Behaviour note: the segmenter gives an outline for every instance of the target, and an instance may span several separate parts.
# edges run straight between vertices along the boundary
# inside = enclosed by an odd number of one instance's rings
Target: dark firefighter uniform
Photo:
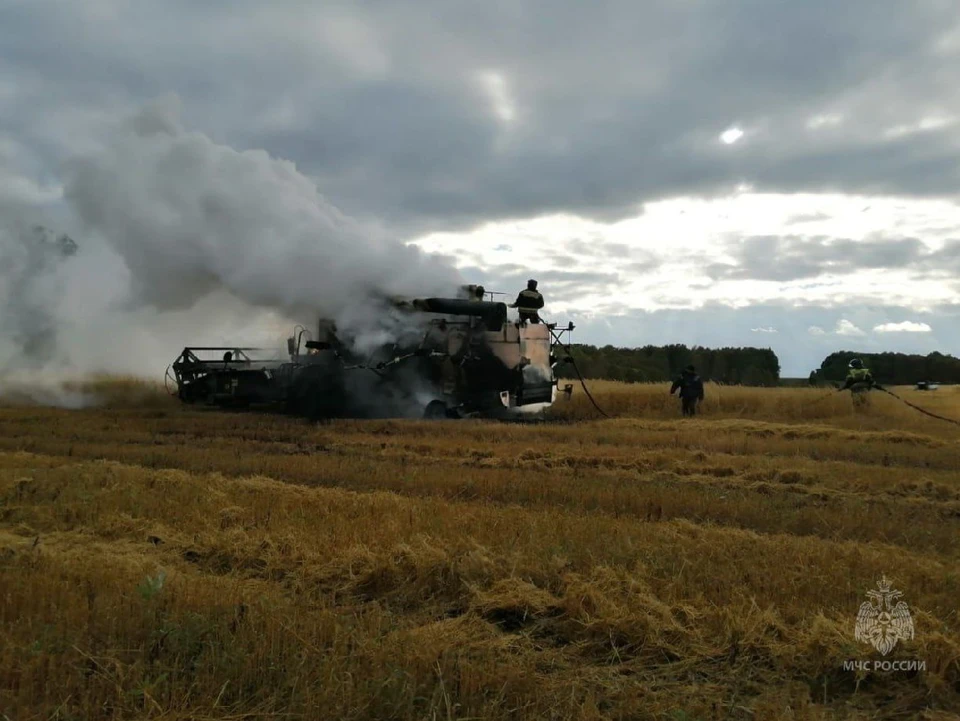
[[[543,308],[544,303],[542,295],[537,290],[537,281],[529,279],[527,288],[519,293],[515,302],[509,306],[517,308],[519,312],[520,320],[535,323],[540,323],[538,311]]]
[[[671,396],[679,389],[679,396],[681,400],[682,408],[682,412],[684,416],[695,416],[697,403],[703,400],[704,396],[704,389],[702,379],[696,374],[694,366],[687,366],[682,373],[673,383],[670,390]]]

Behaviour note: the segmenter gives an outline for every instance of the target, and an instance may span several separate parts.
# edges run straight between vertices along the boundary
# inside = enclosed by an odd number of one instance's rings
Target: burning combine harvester
[[[303,328],[286,342],[289,359],[256,359],[252,354],[265,349],[240,347],[186,347],[168,370],[176,381],[176,393],[183,402],[238,407],[267,404],[283,406],[288,412],[312,418],[414,416],[432,418],[492,417],[505,418],[540,414],[557,399],[558,383],[553,370],[560,361],[554,352],[563,334],[573,331],[573,324],[558,330],[556,325],[509,320],[505,303],[484,300],[483,288],[467,285],[461,298],[433,298],[391,301],[394,309],[413,318],[418,331],[413,341],[388,345],[361,357],[338,338],[334,324],[320,320],[317,339],[302,340],[312,334]],[[561,391],[569,395],[573,388],[569,384]]]

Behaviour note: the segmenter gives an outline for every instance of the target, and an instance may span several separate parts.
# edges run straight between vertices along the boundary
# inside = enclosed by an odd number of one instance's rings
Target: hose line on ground
[[[956,425],[960,426],[960,421],[939,415],[918,406],[906,400],[889,390],[880,386],[874,386],[874,389],[881,391],[891,396],[917,411],[933,418],[947,422]],[[813,405],[826,398],[833,396],[833,392],[830,393],[815,400],[808,404],[808,407]],[[838,391],[849,390],[845,388],[840,388]]]
[[[586,395],[596,410],[603,416],[607,418],[613,418],[604,411],[593,397],[589,390],[572,354],[570,347],[562,341],[550,326],[547,324],[548,329],[557,344],[565,349],[576,373],[582,387]]]
[[[960,421],[942,416],[931,412],[917,406],[904,399],[892,392],[884,388],[880,388],[878,389],[890,395],[899,400],[908,406],[928,416],[956,425],[960,426]]]

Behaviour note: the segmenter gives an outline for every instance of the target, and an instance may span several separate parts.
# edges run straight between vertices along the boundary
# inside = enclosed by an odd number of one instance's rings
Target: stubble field
[[[187,408],[135,380],[93,382],[104,404],[76,411],[8,402],[0,410],[0,720],[97,719],[794,719],[957,718],[960,700],[960,427],[934,420],[877,393],[864,413],[854,412],[848,395],[812,389],[754,389],[708,386],[702,417],[683,420],[665,385],[590,384],[596,398],[614,418],[599,420],[581,393],[557,404],[554,423],[528,425],[475,421],[340,421],[319,425],[288,417]],[[908,603],[916,634],[885,656],[853,637],[859,606],[884,574]],[[932,393],[895,389],[905,399],[944,415],[960,419],[960,391],[946,387]],[[903,661],[907,670],[843,670],[844,661]]]

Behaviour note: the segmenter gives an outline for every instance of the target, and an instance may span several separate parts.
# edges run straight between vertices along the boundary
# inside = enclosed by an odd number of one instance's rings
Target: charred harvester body
[[[363,357],[349,350],[339,337],[332,322],[320,321],[317,339],[302,340],[313,333],[302,329],[288,340],[288,359],[257,358],[257,348],[186,347],[171,367],[179,397],[183,402],[235,406],[282,404],[289,412],[314,418],[334,417],[419,416],[434,418],[474,416],[496,418],[538,415],[556,401],[558,392],[571,392],[570,385],[559,391],[554,369],[558,362],[555,350],[562,334],[573,330],[573,324],[561,329],[551,325],[509,320],[505,303],[479,300],[476,287],[470,286],[464,298],[432,298],[392,301],[393,308],[414,318],[417,333],[413,341],[385,346]]]

